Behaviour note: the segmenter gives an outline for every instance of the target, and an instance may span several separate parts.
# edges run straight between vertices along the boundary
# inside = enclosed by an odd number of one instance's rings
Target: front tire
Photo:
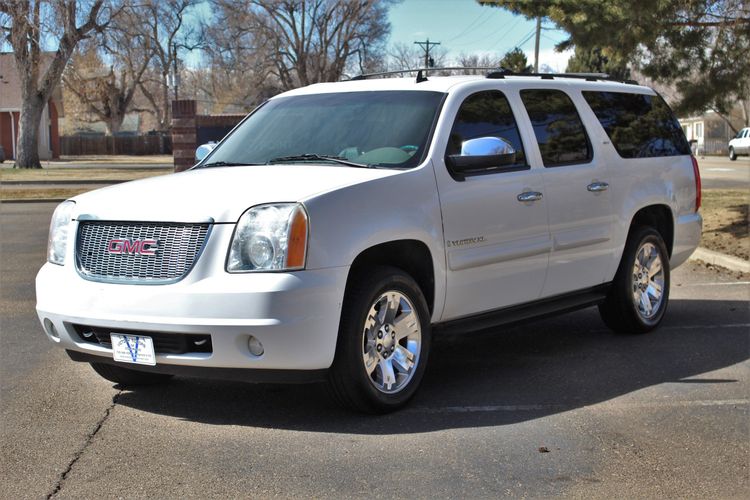
[[[172,375],[167,374],[143,372],[103,363],[90,363],[91,367],[102,377],[110,381],[121,385],[125,387],[129,387],[153,385],[165,382],[172,378]]]
[[[737,155],[733,147],[730,146],[729,149],[729,157],[730,161],[734,161],[737,159]]]
[[[329,385],[334,398],[345,407],[364,413],[387,413],[405,406],[415,393],[422,379],[427,362],[431,339],[430,319],[429,310],[423,293],[412,277],[395,267],[380,266],[351,277],[344,302],[335,359],[329,373]]]
[[[667,249],[662,237],[653,227],[635,227],[627,241],[621,262],[606,301],[599,305],[599,312],[607,327],[619,333],[638,334],[650,332],[659,326],[664,316],[668,304],[670,280],[669,258]]]

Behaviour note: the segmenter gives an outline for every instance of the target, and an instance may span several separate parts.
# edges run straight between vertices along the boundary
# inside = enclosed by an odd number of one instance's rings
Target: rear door
[[[438,151],[446,155],[459,154],[465,141],[482,137],[494,137],[506,140],[516,152],[515,164],[488,168],[463,176],[452,174],[443,156],[437,153],[434,164],[442,212],[447,259],[447,287],[446,304],[442,319],[447,320],[533,300],[539,297],[544,281],[551,244],[547,222],[547,211],[540,174],[530,167],[526,159],[527,144],[522,140],[509,100],[515,100],[514,107],[518,107],[518,97],[496,90],[485,90],[472,93],[457,94],[446,105],[446,116],[451,116],[450,134],[441,134],[437,143]]]
[[[594,151],[589,133],[582,120],[573,99],[580,101],[580,97],[558,89],[546,88],[528,88],[520,90],[520,96],[533,128],[539,150],[532,161],[540,163],[552,241],[549,267],[542,295],[546,297],[591,287],[603,283],[614,251],[612,202],[609,191],[610,169],[607,161]]]

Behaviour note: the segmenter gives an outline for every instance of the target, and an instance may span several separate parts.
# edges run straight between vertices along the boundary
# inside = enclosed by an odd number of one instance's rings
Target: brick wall
[[[173,150],[174,168],[176,172],[182,171],[190,167],[194,164],[195,151],[197,146],[196,141],[196,120],[197,108],[195,100],[178,100],[172,102],[172,144]]]
[[[198,145],[211,141],[217,142],[246,116],[241,114],[225,115],[197,115],[197,109],[196,102],[192,100],[179,100],[172,102],[172,135],[174,166],[176,172],[184,170],[195,164],[195,151]]]

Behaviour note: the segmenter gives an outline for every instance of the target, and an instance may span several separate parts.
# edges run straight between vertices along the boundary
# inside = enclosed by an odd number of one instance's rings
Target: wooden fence
[[[87,136],[83,135],[69,136],[60,136],[61,155],[69,156],[90,155],[149,155],[172,154],[172,140],[169,134],[155,135],[121,136],[110,137],[104,136]]]

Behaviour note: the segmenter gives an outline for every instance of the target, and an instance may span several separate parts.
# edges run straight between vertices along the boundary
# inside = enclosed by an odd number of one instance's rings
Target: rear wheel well
[[[399,268],[411,276],[418,284],[427,302],[430,313],[434,310],[435,283],[432,257],[428,248],[423,242],[416,240],[398,240],[377,245],[369,248],[360,253],[355,259],[349,272],[346,285],[348,290],[354,277],[366,272],[368,268],[381,265],[387,265]]]
[[[641,226],[648,226],[653,228],[659,232],[666,245],[670,258],[672,253],[674,234],[674,224],[671,209],[665,205],[651,205],[641,209],[634,215],[630,225],[629,234],[632,233],[634,228]]]

